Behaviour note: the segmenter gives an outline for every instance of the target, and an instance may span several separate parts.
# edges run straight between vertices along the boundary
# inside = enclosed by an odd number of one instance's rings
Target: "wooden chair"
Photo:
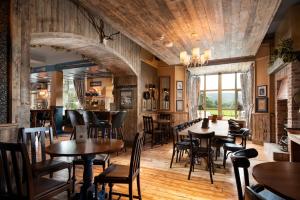
[[[242,140],[241,144],[236,144],[231,142],[225,143],[224,143],[223,147],[224,151],[223,164],[224,169],[226,165],[226,161],[227,159],[229,154],[246,148],[247,139],[250,133],[250,130],[248,129],[244,129],[244,131],[240,134],[242,139]],[[235,139],[234,140],[235,142]]]
[[[119,165],[115,165],[113,164],[110,166],[103,172],[99,175],[94,178],[95,187],[97,192],[98,185],[98,184],[102,184],[108,183],[109,185],[109,199],[112,199],[112,195],[117,195],[122,196],[129,197],[130,200],[134,198],[142,199],[141,193],[140,182],[140,159],[142,150],[143,142],[143,134],[141,134],[137,133],[135,137],[131,155],[130,166]],[[129,186],[129,194],[123,194],[115,192],[112,191],[113,184],[128,184]],[[137,179],[137,182],[138,196],[133,196],[132,189],[132,184],[135,179]],[[96,196],[99,196],[98,195],[96,191]],[[101,188],[104,189],[106,188]]]
[[[157,139],[157,135],[159,138],[161,143],[162,141],[162,132],[163,134],[162,130],[158,129],[154,129],[153,119],[152,116],[143,116],[144,133],[145,137],[144,135],[144,143],[146,142],[146,138],[147,134],[151,135],[151,148],[153,147],[155,143],[155,139]]]
[[[170,166],[171,169],[172,167],[172,165],[175,154],[176,154],[176,162],[180,161],[181,158],[185,150],[186,152],[189,148],[190,150],[190,142],[188,141],[181,141],[179,138],[179,137],[178,133],[181,127],[181,125],[179,125],[174,127],[173,128],[173,151]]]
[[[195,160],[199,158],[205,158],[207,162],[207,166],[210,174],[210,178],[212,185],[213,183],[213,179],[212,175],[214,172],[213,154],[214,152],[212,148],[212,139],[214,138],[215,132],[203,133],[197,133],[189,131],[188,132],[190,140],[190,168],[188,178],[189,181],[190,179],[192,170],[193,172],[194,170]],[[196,138],[198,140],[198,144],[194,143]]]
[[[46,127],[39,127],[35,128],[21,128],[20,131],[21,137],[20,137],[22,142],[26,144],[26,146],[30,147],[31,156],[31,160],[33,173],[34,176],[39,177],[49,174],[51,178],[53,173],[64,169],[68,169],[69,174],[69,178],[70,180],[71,172],[71,164],[67,162],[62,161],[53,159],[54,158],[47,159],[45,149],[46,137],[49,137],[49,141],[51,145],[53,142],[53,135],[52,128]],[[40,145],[40,153],[41,161],[38,161],[38,150]]]
[[[75,127],[78,125],[83,125],[85,124],[84,121],[83,117],[78,111],[74,110],[68,110],[67,114],[71,122],[72,128],[72,132],[70,138],[71,139],[77,138],[76,137],[76,131]]]
[[[245,187],[249,186],[249,176],[248,169],[250,165],[249,159],[257,157],[258,153],[256,149],[252,148],[248,149],[246,149],[238,151],[232,154],[231,159],[233,165],[236,182],[237,192],[238,190],[238,196],[239,200],[243,200],[244,198],[243,192],[242,189],[240,173],[239,169],[243,169],[244,175],[244,179]],[[266,199],[279,200],[283,200],[282,198],[273,193],[268,190],[266,190],[263,186],[259,185],[253,185],[255,186],[251,186],[251,190],[249,190],[247,195],[248,195],[246,199],[256,200],[255,196],[256,197],[260,197],[257,199]],[[260,194],[258,195],[254,195],[253,192]],[[250,195],[249,197],[249,193],[250,191]]]
[[[24,143],[4,143],[0,142],[1,159],[0,163],[2,163],[3,175],[5,178],[5,182],[0,183],[0,188],[4,188],[4,190],[0,190],[0,199],[11,200],[21,199],[34,200],[49,199],[52,197],[57,195],[62,192],[67,191],[69,198],[72,187],[71,180],[65,182],[52,179],[48,179],[43,177],[38,180],[33,178],[33,172],[31,167],[29,158],[28,153],[26,147]]]

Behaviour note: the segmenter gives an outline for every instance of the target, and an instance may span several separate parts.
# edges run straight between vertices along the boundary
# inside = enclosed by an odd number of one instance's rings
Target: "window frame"
[[[204,89],[202,90],[200,90],[200,95],[202,91],[203,93],[203,98],[202,102],[199,103],[202,104],[204,111],[204,116],[205,118],[207,113],[206,102],[206,93],[209,92],[216,92],[217,90],[218,95],[218,99],[217,112],[219,116],[221,116],[223,115],[222,102],[222,95],[223,91],[234,91],[235,95],[235,106],[234,110],[235,114],[234,113],[234,118],[236,118],[238,117],[238,113],[237,109],[238,105],[238,92],[242,90],[241,88],[237,88],[237,83],[238,77],[237,79],[238,74],[240,74],[239,72],[236,72],[232,73],[218,73],[218,89],[206,89],[206,77],[212,75],[217,75],[215,74],[209,74],[207,75],[205,74],[201,76],[204,78]],[[229,89],[222,89],[222,74],[235,74],[235,88]]]

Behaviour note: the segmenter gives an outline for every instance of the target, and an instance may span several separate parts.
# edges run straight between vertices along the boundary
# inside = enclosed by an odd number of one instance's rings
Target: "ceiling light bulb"
[[[208,60],[211,58],[211,50],[209,49],[204,51],[205,59]]]
[[[193,48],[192,51],[192,57],[194,58],[198,58],[200,55],[200,48]]]
[[[182,51],[181,53],[180,51],[180,63],[184,63],[187,56],[187,52],[186,51]]]

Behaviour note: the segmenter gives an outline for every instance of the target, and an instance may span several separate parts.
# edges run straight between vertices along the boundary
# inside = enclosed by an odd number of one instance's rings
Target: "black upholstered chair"
[[[100,184],[102,184],[102,190],[105,190],[104,185],[106,183],[108,183],[110,189],[109,190],[109,199],[112,199],[112,195],[116,195],[129,197],[130,200],[134,198],[142,199],[141,193],[140,182],[140,159],[142,150],[143,142],[143,134],[141,134],[137,133],[134,140],[132,151],[131,155],[130,166],[121,165],[117,165],[113,164],[110,166],[103,172],[99,175],[94,178],[95,188],[96,192],[96,196],[98,196],[97,191],[99,183]],[[129,186],[129,194],[124,194],[112,191],[113,185],[114,184],[128,184]],[[138,196],[133,196],[132,189],[133,185],[132,187],[133,182],[136,178],[137,182]]]
[[[70,119],[72,127],[72,132],[70,138],[71,139],[75,139],[76,137],[76,126],[79,125],[85,125],[83,117],[78,111],[74,110],[68,110],[67,113],[69,119]]]
[[[33,171],[33,175],[37,177],[38,178],[49,174],[51,178],[53,173],[64,169],[68,169],[69,174],[69,178],[70,180],[71,173],[71,169],[72,167],[70,163],[58,160],[52,158],[48,159],[46,157],[45,146],[46,148],[46,136],[49,140],[49,143],[52,144],[53,142],[53,132],[51,127],[37,127],[33,128],[21,128],[19,134],[20,134],[19,138],[20,138],[22,143],[26,144],[27,148],[31,149],[30,150],[31,156],[31,161],[32,165],[31,166]],[[38,151],[39,147],[40,145],[40,151]],[[37,154],[40,153],[40,156]],[[38,159],[41,158],[41,160]]]
[[[0,142],[0,164],[1,162],[0,174],[4,176],[4,182],[1,181],[0,186],[0,199],[7,200],[15,200],[20,199],[35,200],[48,199],[61,193],[61,192],[68,191],[68,197],[70,197],[72,186],[72,182],[70,179],[67,181],[60,181],[53,179],[49,179],[44,177],[38,178],[34,178],[32,168],[26,147],[24,143],[4,143]]]
[[[188,141],[181,141],[179,137],[178,133],[181,129],[181,125],[180,125],[173,127],[173,149],[171,161],[170,166],[170,168],[172,168],[173,160],[176,153],[176,162],[180,161],[181,158],[184,152],[188,150],[190,147],[190,142]]]
[[[212,148],[212,140],[215,134],[215,132],[203,133],[197,133],[189,131],[188,132],[190,140],[190,168],[188,178],[190,180],[192,170],[193,172],[196,159],[201,158],[206,158],[208,170],[209,170],[210,178],[212,185],[213,183],[213,179],[212,175],[214,172],[213,154],[214,152]],[[199,141],[196,144],[195,139]]]
[[[228,157],[229,154],[243,149],[246,149],[247,139],[250,133],[250,130],[248,129],[244,129],[244,131],[240,134],[241,138],[242,139],[241,144],[231,143],[233,142],[224,143],[223,147],[224,151],[223,163],[224,169],[226,166],[226,161]]]
[[[248,149],[244,149],[236,152],[232,154],[231,159],[233,165],[236,182],[237,192],[238,190],[238,196],[239,200],[243,200],[245,195],[245,200],[246,199],[257,200],[269,199],[276,200],[283,200],[283,199],[271,192],[265,189],[263,186],[259,185],[254,185],[247,189],[247,188],[245,190],[245,194],[244,196],[243,193],[241,181],[241,178],[239,169],[243,169],[244,175],[243,173],[244,179],[245,187],[249,186],[249,177],[248,168],[250,167],[250,163],[249,159],[257,157],[258,153],[256,149],[252,148]]]

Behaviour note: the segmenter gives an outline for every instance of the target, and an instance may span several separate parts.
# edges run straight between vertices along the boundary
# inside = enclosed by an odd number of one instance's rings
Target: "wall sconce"
[[[47,98],[48,96],[48,91],[46,90],[40,90],[38,93],[39,96],[43,98]]]

